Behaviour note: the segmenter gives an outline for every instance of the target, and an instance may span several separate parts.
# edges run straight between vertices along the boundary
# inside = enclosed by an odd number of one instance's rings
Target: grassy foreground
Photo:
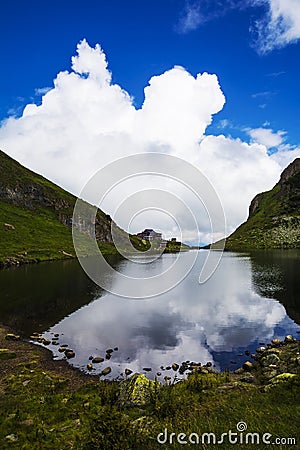
[[[180,432],[190,437],[191,432],[200,435],[200,444],[184,444],[185,448],[213,448],[212,438],[206,435],[201,445],[202,433],[215,433],[218,440],[223,433],[237,432],[237,423],[245,421],[248,430],[243,433],[245,439],[246,433],[271,433],[270,442],[275,442],[275,438],[285,438],[284,444],[274,445],[256,444],[231,444],[225,436],[221,448],[298,448],[293,443],[287,444],[287,438],[294,438],[299,445],[300,392],[299,375],[283,377],[281,382],[269,382],[258,366],[251,371],[256,381],[249,383],[241,380],[241,375],[230,373],[194,373],[185,380],[177,383],[172,379],[164,385],[144,380],[144,396],[131,401],[127,396],[134,374],[123,382],[111,382],[88,376],[71,369],[66,362],[53,362],[47,349],[34,346],[26,342],[3,341],[4,332],[2,328],[2,340],[0,344],[8,346],[8,353],[16,353],[6,359],[0,356],[0,449],[70,449],[137,450],[163,448],[183,448],[177,439]],[[293,367],[299,367],[299,341],[283,346],[280,351],[285,362],[292,361]],[[161,443],[156,440],[160,432]],[[190,438],[195,442],[196,434]],[[163,443],[167,435],[167,443]]]

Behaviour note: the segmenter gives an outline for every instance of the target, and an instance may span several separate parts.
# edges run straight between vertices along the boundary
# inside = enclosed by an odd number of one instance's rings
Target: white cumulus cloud
[[[130,95],[119,84],[113,84],[105,54],[99,45],[92,49],[84,39],[77,47],[77,55],[73,57],[71,71],[61,71],[54,80],[54,86],[43,95],[41,105],[27,104],[21,117],[10,117],[0,125],[0,148],[26,166],[50,179],[78,196],[86,181],[99,169],[121,157],[139,153],[144,154],[146,159],[148,152],[161,152],[180,157],[197,166],[212,183],[224,206],[229,232],[246,219],[250,200],[259,192],[271,188],[277,181],[283,168],[300,153],[300,149],[286,152],[287,147],[272,155],[268,156],[268,148],[282,142],[284,138],[283,132],[274,133],[266,128],[248,131],[253,140],[250,144],[224,136],[205,135],[205,131],[213,116],[222,109],[225,99],[216,75],[204,73],[194,77],[185,69],[179,66],[151,78],[145,90],[145,99],[141,109],[136,108]],[[203,219],[203,211],[195,201],[169,180],[164,179],[159,182],[148,176],[147,180],[133,180],[120,186],[105,204],[106,212],[112,214],[123,198],[146,187],[158,187],[177,194],[193,210],[201,230],[201,241],[209,240],[209,223]],[[166,234],[174,233],[169,221],[159,217],[154,224]],[[186,213],[180,207],[178,213],[190,241],[195,237],[185,221]],[[136,221],[136,231],[153,224],[145,223],[142,217]],[[126,221],[120,218],[120,225],[125,226]]]
[[[280,130],[276,132],[269,128],[265,128],[259,127],[261,128],[256,128],[247,130],[247,132],[254,142],[264,145],[265,147],[269,149],[274,147],[278,147],[284,142],[286,133],[285,131]]]

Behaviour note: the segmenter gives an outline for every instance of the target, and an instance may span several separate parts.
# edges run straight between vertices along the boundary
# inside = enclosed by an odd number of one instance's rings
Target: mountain
[[[27,169],[0,150],[0,266],[5,266],[38,261],[68,258],[75,255],[72,237],[72,221],[73,209],[77,198],[43,177]],[[95,231],[97,241],[102,253],[118,253],[112,242],[111,232],[112,218],[99,209],[96,216]],[[136,247],[144,246],[138,239],[130,236]],[[125,241],[126,232],[116,226],[117,231]],[[87,203],[89,209],[94,208]],[[80,224],[82,228],[86,224]]]
[[[253,249],[274,248],[300,248],[300,158],[297,158],[283,171],[279,181],[272,190],[258,194],[251,202],[247,221],[238,227],[237,230],[226,239],[226,249],[235,250]]]

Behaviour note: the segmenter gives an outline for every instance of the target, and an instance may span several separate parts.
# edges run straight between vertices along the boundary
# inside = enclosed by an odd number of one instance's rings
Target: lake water
[[[87,277],[77,261],[64,261],[25,266],[0,271],[1,298],[0,303],[0,321],[13,327],[28,337],[35,331],[42,332],[45,337],[51,338],[58,333],[58,344],[67,344],[77,354],[69,363],[85,371],[90,356],[99,356],[105,358],[107,348],[119,348],[113,352],[109,361],[94,365],[93,373],[99,373],[105,367],[110,366],[112,371],[108,378],[116,378],[128,368],[135,372],[142,372],[144,367],[152,368],[148,375],[154,377],[158,370],[163,375],[174,375],[173,370],[163,371],[159,368],[188,360],[203,363],[211,361],[217,370],[224,369],[234,370],[246,360],[245,350],[255,351],[257,347],[275,338],[283,339],[287,333],[299,338],[300,322],[300,250],[285,251],[264,251],[247,254],[224,253],[220,265],[214,274],[205,284],[199,285],[198,280],[200,271],[207,252],[203,251],[198,252],[196,262],[187,277],[174,288],[153,298],[143,299],[121,298],[102,290]],[[129,261],[110,258],[110,264],[124,275],[140,277],[153,275],[169,268],[177,257],[184,265],[196,254],[192,251],[179,254],[167,254],[149,264],[139,264]],[[58,352],[59,345],[49,344],[55,358],[62,358],[63,354]],[[108,281],[112,287],[116,280],[112,279]]]

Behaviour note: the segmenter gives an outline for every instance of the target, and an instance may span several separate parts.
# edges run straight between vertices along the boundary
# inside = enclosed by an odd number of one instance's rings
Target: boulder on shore
[[[161,387],[161,383],[148,379],[144,374],[140,374],[136,373],[129,379],[122,381],[120,385],[120,393],[119,400],[121,405],[126,407],[135,406],[144,406],[150,403],[152,397],[157,389]]]

